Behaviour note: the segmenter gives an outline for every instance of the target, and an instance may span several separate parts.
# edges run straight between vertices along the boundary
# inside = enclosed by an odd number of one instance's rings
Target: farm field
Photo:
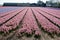
[[[60,10],[49,8],[45,7],[47,8],[41,7],[0,7],[0,40],[60,40]]]

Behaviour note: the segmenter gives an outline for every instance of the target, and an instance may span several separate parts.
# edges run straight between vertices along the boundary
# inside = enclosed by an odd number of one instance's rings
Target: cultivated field
[[[52,8],[48,8],[44,7],[46,8],[42,7],[2,7],[1,5],[0,10],[0,40],[60,40],[60,10]]]

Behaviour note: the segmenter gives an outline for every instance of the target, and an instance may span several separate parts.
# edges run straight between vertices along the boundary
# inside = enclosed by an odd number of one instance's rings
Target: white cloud
[[[24,3],[28,2],[33,3],[33,2],[37,2],[39,0],[0,0],[0,2],[21,2],[19,3],[26,2]]]
[[[22,3],[22,2],[26,3],[27,2],[31,3],[35,3],[39,0],[0,0],[0,4],[3,4],[5,2],[11,2],[15,3],[13,2],[18,3]],[[41,0],[45,2],[47,0]]]

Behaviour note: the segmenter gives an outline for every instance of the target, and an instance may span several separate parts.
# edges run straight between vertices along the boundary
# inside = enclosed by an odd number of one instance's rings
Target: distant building
[[[31,4],[27,3],[4,3],[3,6],[29,6]]]
[[[53,7],[59,7],[60,6],[59,2],[60,4],[60,0],[49,0],[51,1],[46,1],[46,6]]]
[[[47,7],[51,7],[51,2],[50,1],[46,1],[46,5]]]
[[[36,2],[38,3],[4,3],[3,6],[33,6],[31,7],[40,6],[38,7],[42,6],[45,7],[46,5],[44,2],[40,1]]]
[[[17,3],[4,3],[3,6],[17,6]]]

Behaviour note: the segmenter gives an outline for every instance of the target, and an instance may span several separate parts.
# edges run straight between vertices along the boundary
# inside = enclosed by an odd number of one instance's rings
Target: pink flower
[[[19,32],[22,33],[26,31],[26,28],[23,28],[19,29]]]
[[[31,29],[27,29],[26,32],[28,34],[32,34],[32,30]]]
[[[39,31],[35,31],[35,35],[40,36],[41,34],[41,32]]]

